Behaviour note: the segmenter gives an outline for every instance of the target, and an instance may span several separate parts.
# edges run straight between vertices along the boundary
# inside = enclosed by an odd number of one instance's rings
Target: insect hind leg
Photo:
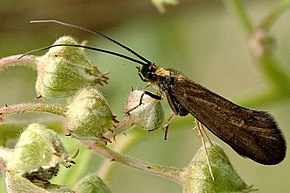
[[[207,162],[210,175],[213,181],[215,180],[214,175],[212,169],[211,163],[209,158],[208,153],[206,146],[204,137],[205,133],[204,129],[202,125],[199,121],[196,120],[196,124],[198,132],[198,134],[200,137],[202,144],[202,145],[204,148],[205,153],[206,157],[206,160]]]
[[[211,176],[213,181],[214,181],[214,174],[212,168],[210,159],[208,153],[205,141],[206,139],[209,143],[213,148],[213,149],[222,160],[227,163],[230,164],[226,158],[222,155],[213,143],[205,131],[204,128],[203,124],[196,119],[196,127],[198,131],[198,134],[201,140],[202,144],[203,147],[206,155],[206,160],[208,164],[209,172]]]

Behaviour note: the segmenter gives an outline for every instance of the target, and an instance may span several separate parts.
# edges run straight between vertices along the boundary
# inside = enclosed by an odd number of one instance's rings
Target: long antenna
[[[137,57],[145,62],[147,63],[145,64],[151,64],[152,62],[148,60],[139,54],[138,53],[127,46],[113,39],[108,36],[96,31],[93,31],[89,29],[79,26],[68,23],[62,22],[63,21],[53,20],[32,20],[34,21],[30,21],[30,23],[54,23],[69,27],[79,29],[93,34],[98,35],[116,44],[124,49],[128,51]],[[92,48],[91,50],[93,50]],[[144,66],[144,63],[143,64]]]
[[[41,48],[36,49],[25,53],[18,58],[19,59],[23,58],[23,57],[32,53],[49,49],[54,47],[65,46],[78,47],[87,49],[101,52],[105,53],[119,57],[123,58],[136,63],[143,65],[148,65],[148,64],[142,61],[140,61],[136,59],[129,57],[125,55],[120,54],[115,52],[103,49],[88,46],[76,44],[55,44],[53,45]]]

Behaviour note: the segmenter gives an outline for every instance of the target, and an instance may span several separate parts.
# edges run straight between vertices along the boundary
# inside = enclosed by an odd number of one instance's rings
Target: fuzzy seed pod
[[[102,136],[107,131],[112,128],[114,120],[116,123],[116,120],[112,113],[110,108],[106,100],[100,92],[96,89],[92,87],[85,87],[77,92],[73,98],[72,98],[71,102],[68,106],[68,110],[66,114],[67,120],[67,128],[71,135],[76,138],[86,140],[95,140],[99,141],[110,142],[110,140]]]
[[[76,189],[75,187],[77,193],[111,193],[111,192],[109,188],[102,180],[102,179],[95,175],[89,175],[80,180],[79,184],[76,185]]]
[[[35,88],[38,95],[43,97],[50,98],[58,98],[70,96],[77,90],[81,88],[85,85],[93,85],[107,83],[108,78],[98,70],[96,66],[92,64],[86,57],[82,48],[67,46],[58,46],[49,49],[47,53],[39,59],[39,62],[37,66],[37,70],[38,74]],[[58,39],[54,44],[78,44],[72,37],[65,36]]]
[[[44,126],[37,123],[29,125],[27,129],[22,133],[12,153],[8,159],[7,164],[7,169],[14,172],[18,175],[26,178],[32,180],[46,181],[57,174],[59,169],[59,164],[62,164],[66,167],[70,167],[73,162],[71,157],[69,156],[62,143],[55,132],[48,129]]]
[[[50,184],[49,182],[45,182],[41,183],[40,181],[37,181],[37,183],[33,183],[27,179],[22,177],[18,175],[12,171],[6,171],[5,177],[6,179],[6,184],[7,192],[10,193],[75,193],[75,191],[71,190],[69,187],[60,185]]]
[[[160,128],[162,126],[164,119],[164,112],[161,104],[160,101],[153,98],[144,93],[144,91],[138,90],[134,90],[128,96],[126,105],[124,109],[129,120],[131,120],[132,124],[134,124],[139,127],[145,130],[152,130]]]
[[[184,192],[198,193],[203,192],[250,192],[251,187],[246,185],[245,183],[237,173],[232,166],[227,156],[221,146],[213,142],[214,146],[208,143],[206,147],[208,153],[207,156],[204,147],[201,147],[195,155],[192,161],[189,166],[185,168],[182,175]],[[212,179],[209,168],[206,155],[210,161],[210,166],[212,169],[214,180]],[[217,150],[219,153],[218,155]]]

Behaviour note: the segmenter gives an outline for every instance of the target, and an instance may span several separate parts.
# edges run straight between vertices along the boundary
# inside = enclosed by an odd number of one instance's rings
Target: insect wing
[[[257,162],[262,164],[269,165],[277,164],[284,159],[286,151],[286,144],[283,135],[273,117],[266,112],[247,109],[239,106],[216,94],[185,77],[180,77],[169,86],[167,92],[170,93],[171,99],[175,104],[179,104],[203,124],[213,133],[233,148],[236,152]]]

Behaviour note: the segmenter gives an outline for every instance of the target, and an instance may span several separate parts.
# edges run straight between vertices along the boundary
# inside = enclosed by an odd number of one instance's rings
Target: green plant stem
[[[263,102],[275,101],[284,98],[290,98],[290,73],[286,71],[282,68],[280,63],[274,55],[274,50],[272,49],[271,42],[272,42],[271,38],[267,33],[280,16],[290,5],[290,0],[283,0],[274,7],[264,18],[257,27],[253,27],[253,25],[246,13],[241,0],[223,0],[226,4],[233,12],[237,17],[242,25],[247,31],[247,36],[251,38],[249,40],[250,45],[255,45],[254,49],[250,50],[255,61],[261,69],[266,79],[268,79],[270,86],[270,91],[267,96],[269,96],[272,98],[268,98]],[[260,36],[262,32],[265,36]],[[254,102],[249,102],[252,104]]]
[[[269,81],[272,87],[273,92],[277,94],[281,95],[281,97],[285,97],[285,95],[286,95],[290,96],[290,78],[289,73],[282,69],[277,59],[272,53],[269,53],[264,55],[259,58],[257,58],[257,62],[259,63],[263,73]]]
[[[23,104],[19,104],[7,106],[0,108],[0,117],[11,114],[29,112],[33,112],[50,113],[58,115],[64,116],[64,115],[66,111],[67,110],[65,106],[57,104],[53,104],[35,103],[21,103]]]
[[[290,5],[290,0],[282,0],[272,9],[260,23],[257,28],[263,29],[265,31],[271,30],[270,29],[279,17]]]
[[[168,167],[163,166],[146,162],[120,154],[120,153],[116,152],[102,144],[93,142],[94,141],[82,141],[82,143],[89,147],[94,151],[99,154],[113,161],[115,161],[134,168],[143,171],[159,176],[169,179],[173,180],[182,184],[180,176],[183,170],[178,168]]]
[[[254,28],[252,23],[246,12],[242,2],[241,0],[224,0],[224,2],[229,9],[233,11],[238,18],[240,22],[249,34],[253,32]]]
[[[253,108],[259,106],[263,106],[264,104],[271,105],[270,102],[273,103],[274,103],[280,100],[280,97],[272,92],[272,90],[270,93],[269,89],[267,92],[257,93],[256,95],[252,95],[248,97],[243,97],[239,100],[239,104],[242,106],[248,107],[252,107]],[[271,99],[271,101],[268,100]]]
[[[37,56],[29,55],[26,56],[20,59],[18,58],[22,56],[23,55],[14,55],[6,57],[0,59],[0,71],[7,68],[7,67],[11,66],[15,66],[15,65],[31,67],[32,69],[36,69],[37,60],[38,58]]]
[[[127,152],[127,151],[137,143],[140,142],[140,138],[141,138],[145,137],[139,132],[133,132],[128,135],[121,137],[123,136],[118,136],[117,140],[118,142],[119,143],[112,144],[115,151],[123,153]],[[97,172],[96,172],[100,178],[105,179],[109,180],[109,178],[113,172],[114,167],[116,164],[116,162],[112,162],[104,161],[102,165],[99,167]],[[124,125],[123,123],[126,123],[126,121],[124,122],[122,123],[122,122],[116,126],[116,128],[120,125]]]

